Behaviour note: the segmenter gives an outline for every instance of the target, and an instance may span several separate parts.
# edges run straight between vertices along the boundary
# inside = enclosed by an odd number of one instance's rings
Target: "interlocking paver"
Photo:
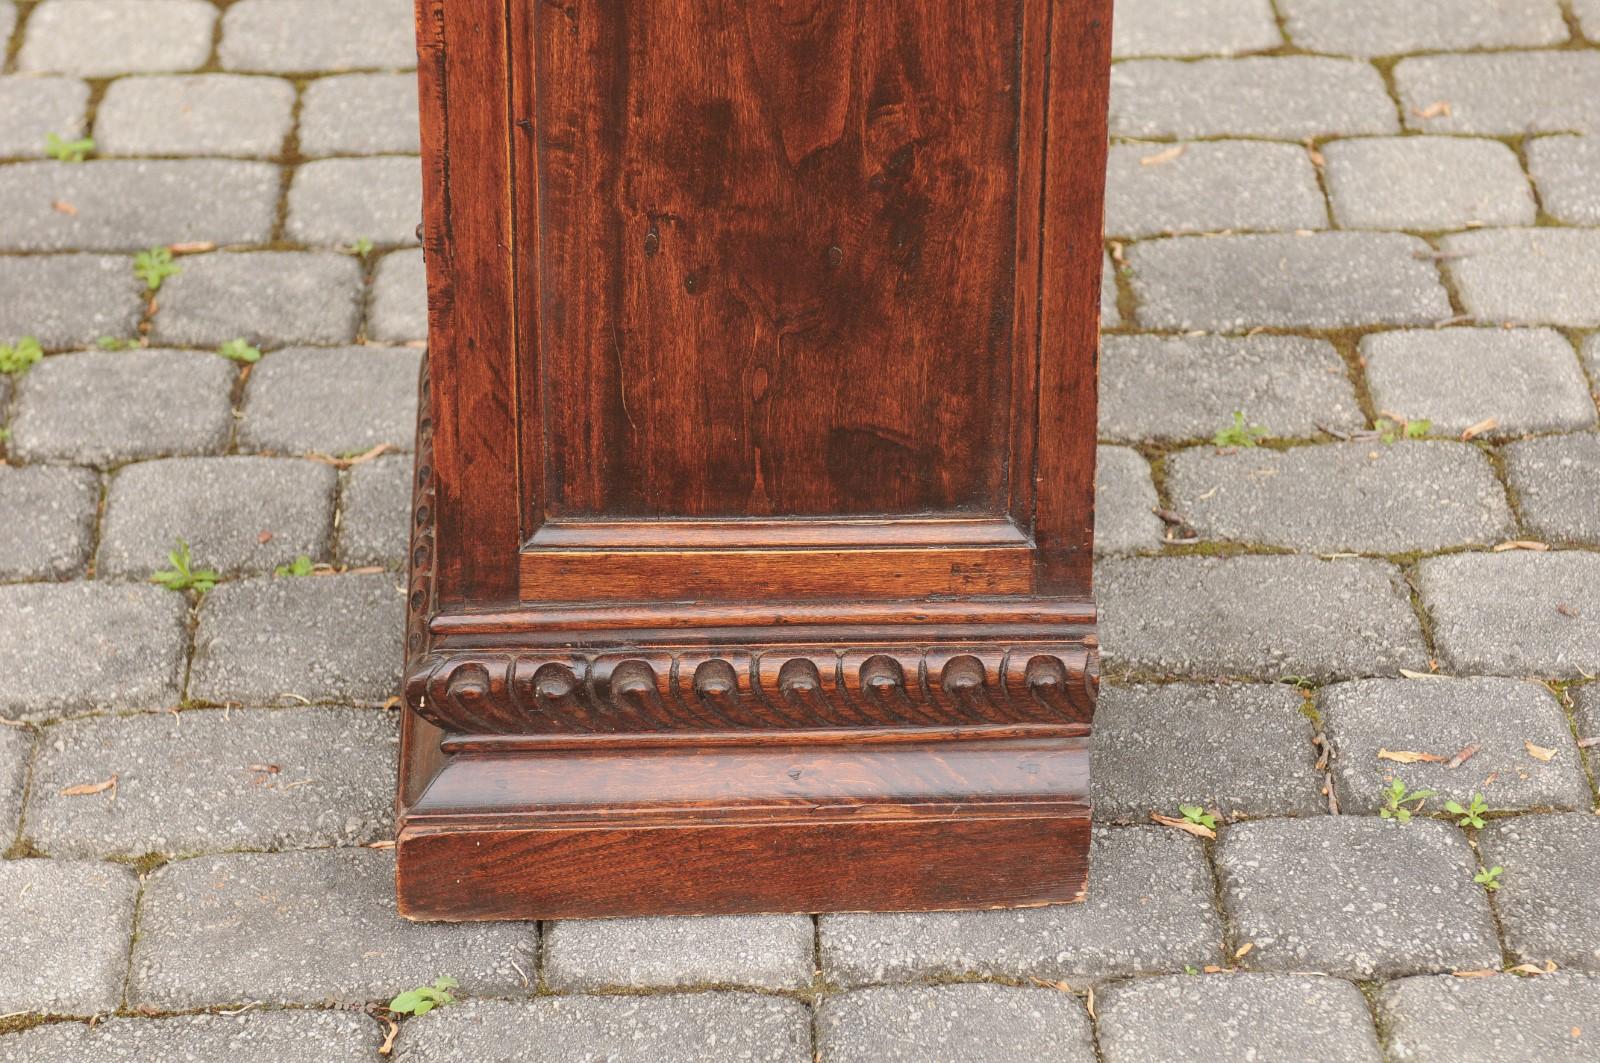
[[[1219,961],[1222,935],[1213,904],[1213,884],[1200,841],[1180,832],[1154,827],[1096,828],[1091,846],[1087,900],[1078,904],[1014,910],[912,913],[868,913],[820,917],[822,971],[829,981],[849,985],[961,976],[1068,979],[1076,984],[1145,972],[1172,972]]]
[[[1465,308],[1480,320],[1496,323],[1519,322],[1579,326],[1600,325],[1600,302],[1592,297],[1600,287],[1600,230],[1543,228],[1488,230],[1452,235],[1442,240],[1447,266],[1458,287]]]
[[[193,70],[203,65],[210,55],[216,7],[201,0],[43,0],[28,18],[17,63],[20,70],[62,72],[99,77],[128,73]]]
[[[1200,976],[1176,975],[1111,984],[1097,990],[1095,1002],[1103,1063],[1187,1063],[1200,1059],[1301,1060],[1309,1050],[1320,1058],[1348,1063],[1380,1063],[1381,1057],[1370,1014],[1361,991],[1349,982],[1317,975],[1236,973]]]
[[[1138,452],[1126,447],[1100,446],[1097,451],[1095,527],[1095,549],[1097,553],[1124,553],[1157,548],[1161,545],[1162,523],[1152,510],[1159,504],[1148,464]]]
[[[1174,157],[1173,148],[1147,144],[1116,145],[1109,149],[1105,230],[1109,235],[1142,236],[1166,233],[1192,233],[1224,230],[1263,231],[1326,228],[1329,219],[1313,166],[1303,146],[1245,141],[1185,143]],[[1527,218],[1518,220],[1532,222],[1532,198]]]
[[[370,1059],[380,1041],[379,1031],[370,1018],[354,1011],[255,1010],[236,1016],[202,1014],[160,1018],[113,1018],[91,1025],[80,1023],[50,1024],[0,1038],[0,1063],[80,1063],[85,1060],[155,1061],[162,1060],[228,1060],[234,1063],[327,1063]]]
[[[1102,438],[1131,442],[1209,439],[1239,410],[1249,423],[1266,426],[1274,437],[1308,437],[1323,428],[1351,432],[1366,425],[1343,361],[1328,342],[1295,336],[1211,337],[1108,336],[1101,342],[1099,432]]]
[[[315,79],[305,88],[302,100],[298,142],[301,154],[309,159],[328,155],[415,154],[419,149],[417,76],[409,74],[353,74]]]
[[[1557,220],[1570,224],[1591,226],[1600,225],[1600,137],[1561,135],[1529,139],[1525,148],[1530,172],[1537,186],[1542,204],[1546,212]]]
[[[267,157],[279,155],[291,125],[296,90],[285,79],[224,74],[197,75],[126,78],[113,81],[97,109],[94,133],[98,152],[110,155],[211,155]]]
[[[19,467],[0,464],[0,580],[61,579],[80,574],[89,558],[100,491],[99,478],[90,470],[54,467]]]
[[[0,615],[8,618],[0,628],[0,659],[7,663],[0,671],[0,714],[11,717],[38,716],[90,709],[150,709],[174,707],[178,702],[187,642],[185,627],[187,607],[183,596],[154,586],[98,581],[0,586]]]
[[[14,406],[8,450],[13,459],[108,465],[142,458],[219,453],[226,445],[233,422],[229,395],[237,374],[233,364],[214,355],[168,350],[141,350],[124,352],[93,351],[43,359],[23,377]]]
[[[1577,736],[1581,739],[1600,738],[1600,686],[1589,685],[1576,690],[1573,695],[1574,707],[1574,722]],[[1600,754],[1591,754],[1591,762],[1596,757]]]
[[[1401,98],[1403,117],[1408,127],[1429,132],[1472,133],[1515,136],[1527,133],[1589,131],[1600,127],[1600,54],[1591,51],[1537,51],[1425,56],[1403,59],[1394,67],[1393,76]]]
[[[563,921],[547,924],[544,946],[543,973],[546,984],[559,993],[625,987],[673,989],[711,985],[770,990],[802,989],[811,985],[814,973],[814,928],[810,918],[803,915],[725,916],[690,918],[672,917]]]
[[[163,286],[152,333],[154,342],[174,345],[215,347],[237,337],[259,346],[349,343],[356,338],[365,291],[360,263],[353,256],[331,252],[224,252],[183,258],[183,272],[169,279]]]
[[[1552,960],[1561,968],[1600,972],[1600,890],[1596,890],[1596,868],[1600,868],[1600,818],[1586,812],[1524,816],[1493,824],[1480,834],[1479,845],[1485,864],[1504,867],[1495,901],[1509,952],[1515,962],[1531,962],[1541,966]]]
[[[421,220],[421,173],[419,161],[415,156],[377,156],[368,158],[322,159],[299,166],[288,194],[287,234],[290,239],[319,246],[348,245],[364,238],[379,246],[416,245],[415,231]]]
[[[1498,542],[1513,536],[1515,529],[1504,492],[1487,458],[1471,444],[1440,441],[1404,441],[1390,444],[1374,441],[1295,447],[1283,452],[1258,447],[1229,450],[1197,446],[1166,458],[1166,483],[1172,507],[1205,539],[1241,542],[1325,553],[1345,551],[1392,554]]]
[[[528,987],[518,970],[531,971],[537,946],[536,924],[511,922],[451,924],[411,923],[395,915],[393,852],[361,848],[199,857],[168,864],[147,877],[128,985],[129,1004],[175,1010],[254,1001],[290,1004],[387,1000],[401,988],[427,984],[446,971],[459,981],[463,995],[486,996],[526,993]]]
[[[1600,546],[1600,509],[1594,502],[1600,495],[1600,435],[1587,433],[1524,440],[1510,444],[1501,450],[1508,480],[1517,498],[1522,524],[1533,538],[1553,543],[1580,543]]]
[[[434,1011],[405,1025],[395,1056],[397,1063],[453,1063],[465,1059],[521,1063],[693,1063],[725,1059],[753,1063],[812,1063],[811,1012],[797,1001],[745,993],[707,992],[677,995],[605,997],[551,997],[519,1002],[470,1000]]]
[[[1269,0],[1123,0],[1115,6],[1112,45],[1114,57],[1228,55],[1276,48],[1284,44]]]
[[[1092,1026],[1083,1005],[1072,994],[1049,988],[971,984],[938,986],[885,986],[862,989],[825,1000],[817,1010],[817,1059],[822,1063],[921,1063],[934,1058],[955,1063],[1004,1063],[1024,1059],[1047,1059],[1064,1063],[1096,1063]]]
[[[1096,712],[1091,781],[1095,817],[1102,821],[1145,822],[1152,811],[1177,816],[1180,804],[1199,804],[1227,816],[1316,815],[1326,809],[1312,743],[1313,727],[1302,711],[1303,701],[1295,691],[1280,685],[1216,685],[1186,683],[1145,686],[1103,686]]]
[[[242,448],[289,453],[355,454],[385,443],[399,450],[410,450],[415,435],[416,385],[421,353],[411,348],[352,347],[328,349],[291,349],[268,355],[255,367],[246,389],[239,439]]]
[[[8,40],[16,24],[17,18],[15,4],[10,0],[0,0],[0,41]]]
[[[1503,1063],[1508,1060],[1537,1060],[1543,1063],[1581,1063],[1594,1060],[1600,1037],[1600,977],[1564,972],[1531,979],[1508,974],[1466,979],[1445,975],[1408,978],[1389,983],[1378,991],[1376,1002],[1390,1059],[1410,1063]]]
[[[16,832],[23,806],[24,789],[35,744],[35,733],[29,729],[0,725],[0,842],[9,845]]]
[[[1548,45],[1565,42],[1569,35],[1557,0],[1407,0],[1399,5],[1381,0],[1282,0],[1285,28],[1293,43],[1310,51],[1361,56],[1379,56],[1405,53]]]
[[[1580,348],[1580,359],[1583,363],[1591,380],[1600,382],[1600,333],[1590,334]]]
[[[0,1007],[7,1013],[34,1012],[69,1015],[91,1015],[112,1011],[120,1005],[138,886],[137,876],[128,868],[111,864],[28,859],[0,861],[0,890],[8,900],[0,910],[0,936],[6,943],[6,960],[0,963]]]
[[[1449,299],[1432,262],[1418,258],[1430,250],[1420,238],[1396,233],[1327,232],[1310,235],[1271,234],[1171,238],[1140,243],[1129,249],[1140,323],[1148,327],[1240,331],[1259,326],[1339,328],[1363,325],[1432,323],[1450,315]]]
[[[277,710],[191,710],[183,713],[87,718],[49,727],[34,767],[27,824],[28,839],[51,856],[98,857],[245,849],[267,850],[363,844],[391,835],[397,722],[395,714],[373,709],[293,708]],[[63,797],[66,788],[116,776],[116,793]]]
[[[404,561],[408,551],[411,509],[413,460],[405,454],[381,457],[354,467],[348,473],[342,497],[338,550],[340,559],[348,565],[394,565]]]
[[[1548,689],[1537,683],[1509,678],[1479,678],[1375,679],[1331,685],[1319,693],[1317,706],[1333,751],[1331,770],[1341,809],[1347,813],[1376,815],[1384,804],[1383,792],[1397,776],[1412,790],[1430,789],[1438,795],[1427,807],[1441,813],[1446,800],[1469,806],[1474,792],[1481,792],[1489,807],[1497,811],[1540,807],[1585,808],[1591,797],[1564,713]],[[1381,750],[1426,753],[1446,761],[1403,764],[1378,758]],[[1525,750],[1527,741],[1557,752],[1548,763],[1534,758]],[[1447,767],[1448,760],[1470,746],[1478,750],[1458,768]]]
[[[1102,328],[1115,328],[1122,324],[1121,317],[1118,308],[1118,296],[1115,266],[1107,253],[1103,258],[1103,264],[1101,276],[1100,308]]]
[[[89,92],[87,84],[76,78],[33,76],[0,76],[0,157],[45,157],[48,134],[53,133],[69,141],[82,135]],[[0,32],[0,43],[5,39]]]
[[[1600,671],[1600,555],[1571,551],[1531,554],[1519,551],[1500,554],[1465,554],[1424,559],[1418,566],[1418,583],[1424,605],[1433,619],[1434,636],[1442,662],[1452,671],[1507,675],[1528,675],[1574,679]]]
[[[200,610],[189,683],[190,698],[211,703],[276,704],[330,700],[380,702],[396,693],[399,679],[404,602],[394,577],[388,573],[321,577],[254,578],[223,584],[208,594]]]
[[[1397,668],[1425,669],[1428,655],[1399,570],[1385,562],[1360,559],[1321,560],[1313,557],[1252,556],[1228,558],[1146,558],[1106,561],[1097,566],[1096,585],[1105,669],[1187,675],[1247,675],[1274,681],[1291,674],[1318,678],[1386,674]]]
[[[382,342],[401,342],[425,339],[428,331],[426,278],[422,251],[418,249],[392,252],[381,259],[376,267],[370,298],[367,333],[371,339]]]
[[[1516,155],[1504,144],[1493,140],[1450,137],[1411,137],[1403,138],[1359,138],[1332,142],[1321,148],[1326,160],[1325,174],[1335,219],[1344,228],[1432,230],[1456,229],[1474,225],[1531,225],[1537,216],[1534,200]]]
[[[1579,21],[1583,34],[1592,42],[1600,41],[1600,0],[1572,0],[1572,8]]]
[[[121,339],[133,337],[144,305],[139,291],[143,286],[132,273],[132,258],[121,256],[66,254],[0,257],[0,290],[6,294],[0,301],[0,342],[10,342],[24,335],[34,336],[45,350],[91,345],[103,335]]]
[[[42,251],[63,250],[141,250],[149,246],[179,242],[260,243],[271,237],[279,188],[279,168],[269,163],[212,159],[143,160],[106,159],[65,166],[52,161],[0,166],[0,213],[8,222],[0,231],[0,250]],[[93,0],[58,0],[71,6]],[[156,0],[128,0],[139,6]]]
[[[1327,816],[1303,819],[1261,820],[1224,828],[1215,852],[1223,899],[1238,945],[1254,944],[1240,963],[1247,968],[1276,971],[1316,971],[1359,979],[1499,966],[1500,949],[1484,890],[1472,881],[1478,863],[1464,835],[1452,825],[1417,818],[1405,824],[1368,817]]]
[[[1566,431],[1594,426],[1597,413],[1571,344],[1555,330],[1453,328],[1438,330],[1395,331],[1365,336],[1359,345],[1374,406],[1394,416],[1431,420],[1430,432],[1455,435],[1474,425],[1489,438],[1543,431]]]
[[[312,72],[372,68],[405,69],[416,65],[416,54],[412,6],[404,0],[342,0],[336,4],[321,0],[241,0],[228,8],[223,18],[219,60],[226,69],[280,72]]]
[[[1394,106],[1376,69],[1366,63],[1334,58],[1295,56],[1230,59],[1206,59],[1190,62],[1167,60],[1136,60],[1114,64],[1111,76],[1110,128],[1113,135],[1129,137],[1196,137],[1245,136],[1295,140],[1316,136],[1391,133],[1398,129]]]

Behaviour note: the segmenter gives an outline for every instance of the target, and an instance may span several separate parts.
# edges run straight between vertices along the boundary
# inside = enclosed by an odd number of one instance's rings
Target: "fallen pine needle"
[[[1444,763],[1447,758],[1435,754],[1416,751],[1392,751],[1381,747],[1377,754],[1378,759],[1387,760],[1402,764],[1427,763]]]
[[[1421,672],[1402,668],[1398,670],[1401,676],[1410,679],[1441,679],[1450,677],[1435,673],[1427,672]]]
[[[1488,969],[1471,970],[1455,971],[1451,972],[1454,977],[1466,979],[1467,978],[1477,978],[1492,977],[1499,972]]]
[[[1448,117],[1452,115],[1451,105],[1448,101],[1439,100],[1420,110],[1413,109],[1413,113],[1419,118],[1428,119],[1439,117]]]
[[[1466,428],[1461,434],[1460,439],[1464,441],[1469,441],[1479,435],[1492,430],[1498,426],[1497,418],[1489,417]]]
[[[1234,954],[1234,959],[1237,960],[1241,959],[1249,953],[1255,947],[1253,942],[1247,942],[1241,946]]]
[[[108,778],[98,783],[86,783],[67,787],[60,791],[62,796],[84,796],[98,794],[110,790],[114,791],[119,777],[114,774]]]
[[[1512,540],[1497,544],[1492,548],[1493,552],[1504,552],[1514,550],[1547,551],[1551,548],[1545,543],[1529,540]]]
[[[1186,149],[1185,145],[1180,144],[1140,159],[1140,165],[1145,166],[1152,166],[1161,165],[1174,160],[1182,155]]]
[[[1547,762],[1553,759],[1556,753],[1556,749],[1540,746],[1525,740],[1525,748],[1529,755],[1542,762]]]
[[[1166,816],[1152,811],[1149,816],[1153,822],[1165,826],[1174,827],[1201,838],[1216,839],[1215,831],[1199,823],[1195,823],[1185,819]]]

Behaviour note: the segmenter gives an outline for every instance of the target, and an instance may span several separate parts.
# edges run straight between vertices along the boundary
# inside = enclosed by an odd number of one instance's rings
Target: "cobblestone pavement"
[[[467,1000],[402,1025],[394,1057],[409,1060],[1183,1060],[1600,1060],[1600,760],[1600,588],[1600,0],[1120,0],[1116,34],[1102,371],[1100,589],[1107,674],[1094,759],[1098,826],[1089,901],[1075,907],[1000,912],[445,926],[405,924],[393,915],[389,832],[413,385],[424,332],[413,48],[406,0],[0,0],[0,343],[36,337],[43,360],[0,381],[0,825],[0,1060],[374,1060],[385,1028],[361,1008],[448,973]],[[149,584],[178,538],[224,581],[202,597]],[[134,255],[175,243],[178,270],[147,300]],[[1200,804],[1220,820],[1214,841],[1150,822]],[[1437,792],[1408,823],[1387,817],[1390,784]],[[49,158],[49,136],[95,138],[87,162]],[[1477,795],[1489,810],[1478,827],[1444,809]],[[235,339],[266,352],[252,367],[218,355]],[[1248,446],[1213,445],[1239,412]],[[331,575],[274,576],[302,555]]]

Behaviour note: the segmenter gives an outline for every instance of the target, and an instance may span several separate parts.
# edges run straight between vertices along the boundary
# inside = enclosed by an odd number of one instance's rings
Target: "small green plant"
[[[1382,441],[1387,444],[1392,444],[1400,439],[1417,439],[1425,437],[1432,427],[1431,420],[1424,419],[1420,420],[1393,419],[1389,417],[1380,417],[1376,423],[1375,427]]]
[[[26,335],[12,344],[0,344],[0,373],[18,375],[24,373],[42,357],[42,349],[36,338]]]
[[[158,571],[151,576],[150,581],[175,591],[195,590],[202,593],[210,591],[221,578],[217,571],[206,569],[194,571],[189,544],[180,538],[174,551],[169,551],[168,558],[172,567],[167,570]]]
[[[351,249],[361,259],[366,260],[372,251],[374,247],[372,240],[362,237],[355,240]]]
[[[1192,976],[1198,976],[1201,972],[1191,964],[1185,964],[1184,969],[1185,973]]]
[[[1503,867],[1497,865],[1487,869],[1480,866],[1479,870],[1474,876],[1474,882],[1482,886],[1490,892],[1496,891],[1500,887],[1499,878],[1503,871]]]
[[[1391,781],[1384,793],[1384,805],[1380,810],[1380,817],[1384,819],[1393,819],[1400,823],[1407,823],[1415,813],[1420,812],[1427,799],[1436,795],[1434,790],[1409,791],[1403,781],[1397,777]]]
[[[153,295],[160,289],[165,279],[181,272],[181,268],[176,265],[171,250],[164,247],[154,247],[136,254],[134,264],[134,271],[137,277],[145,282],[148,293]]]
[[[1464,806],[1455,800],[1447,801],[1444,807],[1447,812],[1459,816],[1458,825],[1480,829],[1484,827],[1485,823],[1483,815],[1490,810],[1481,793],[1474,792],[1468,806]]]
[[[1260,425],[1247,424],[1241,411],[1234,411],[1231,424],[1217,431],[1213,437],[1213,443],[1218,447],[1237,447],[1248,448],[1257,446],[1259,439],[1268,435],[1268,430]]]
[[[66,140],[54,133],[46,133],[46,152],[54,159],[65,162],[82,162],[95,147],[95,141],[90,137],[84,137],[71,140]]]
[[[1201,826],[1213,831],[1217,829],[1217,822],[1215,817],[1207,812],[1202,806],[1192,805],[1180,805],[1179,810],[1185,821]]]
[[[261,357],[261,351],[256,347],[250,344],[242,338],[235,338],[222,344],[218,352],[223,357],[234,361],[249,364],[257,363]]]
[[[121,338],[106,335],[98,338],[96,342],[98,347],[103,350],[114,351],[134,349],[138,347],[138,340]]]
[[[274,570],[276,577],[302,577],[311,575],[314,567],[309,556],[302,554],[297,556],[293,562],[279,565]]]
[[[457,981],[449,976],[440,976],[429,986],[421,986],[397,995],[388,1006],[390,1011],[397,1014],[423,1015],[437,1007],[443,1006],[454,1002],[455,998],[448,990],[458,987]]]

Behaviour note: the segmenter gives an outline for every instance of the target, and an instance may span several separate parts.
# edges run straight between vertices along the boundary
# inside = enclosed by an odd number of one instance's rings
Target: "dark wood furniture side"
[[[1081,897],[1087,861],[1089,744],[1098,670],[1091,579],[1097,337],[1110,9],[1098,0],[417,0],[431,342],[419,408],[397,852],[400,910],[414,919],[546,918],[671,913],[961,908],[1064,902]]]

